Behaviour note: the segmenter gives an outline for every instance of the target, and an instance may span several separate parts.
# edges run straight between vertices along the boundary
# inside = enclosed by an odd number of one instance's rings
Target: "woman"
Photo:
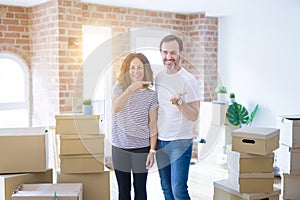
[[[146,182],[149,168],[154,164],[154,159],[157,137],[157,112],[158,102],[156,92],[147,87],[153,82],[153,73],[148,59],[142,53],[130,53],[124,60],[121,66],[117,84],[113,88],[112,104],[113,110],[112,143],[112,158],[119,190],[119,200],[131,200],[131,170],[133,174],[133,184],[135,195],[135,200],[147,200],[146,186]]]

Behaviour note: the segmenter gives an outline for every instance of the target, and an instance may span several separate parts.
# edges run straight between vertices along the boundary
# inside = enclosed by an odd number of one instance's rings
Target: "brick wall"
[[[214,94],[208,94],[213,93],[216,86],[217,76],[217,18],[206,17],[203,13],[198,14],[184,15],[174,13],[158,12],[144,10],[110,7],[89,4],[83,6],[83,23],[87,25],[91,25],[108,26],[112,28],[112,35],[115,36],[122,33],[130,31],[131,28],[157,28],[169,30],[181,35],[185,38],[185,57],[184,64],[186,68],[195,74],[198,79],[202,81],[203,97],[204,100],[212,100]],[[122,38],[118,37],[113,39],[116,40],[113,44],[114,49],[113,58],[124,53],[130,49],[129,44],[129,38]],[[127,36],[129,35],[123,34],[122,36]]]
[[[214,89],[215,89],[217,82],[217,64],[218,42],[218,22],[216,18],[207,17],[202,13],[200,14],[196,14],[188,15],[187,18],[186,35],[188,35],[191,40],[187,47],[187,51],[188,59],[187,59],[190,63],[189,68],[191,72],[193,72],[201,83],[203,94],[203,98],[205,101],[209,101],[213,99],[215,95]]]
[[[1,52],[10,52],[15,54],[25,61],[30,68],[30,57],[29,53],[30,47],[30,43],[28,25],[28,9],[26,8],[17,7],[0,5],[0,44]]]
[[[59,109],[61,113],[68,112],[80,112],[81,110],[82,98],[83,94],[82,89],[83,89],[82,84],[83,81],[82,76],[82,65],[83,61],[82,56],[82,7],[82,3],[72,0],[60,0],[58,5],[59,15],[59,26],[58,24],[59,32],[59,68],[60,70],[59,75],[60,79],[59,83],[60,87],[60,109]],[[71,43],[73,39],[77,43]]]
[[[201,84],[203,100],[211,100],[214,96],[213,90],[217,83],[217,18],[206,17],[204,13],[186,15],[167,12],[160,12],[125,8],[111,7],[89,4],[84,4],[77,0],[52,0],[44,4],[28,8],[0,5],[0,52],[11,52],[19,56],[27,63],[32,75],[32,113],[33,125],[54,125],[54,115],[58,113],[77,112],[81,110],[82,90],[82,53],[81,46],[69,45],[70,40],[75,39],[81,44],[82,38],[82,25],[91,25],[108,26],[112,28],[113,42],[113,59],[129,50],[129,37],[116,37],[117,36],[129,36],[120,34],[128,31],[132,28],[157,28],[169,30],[177,34],[182,35],[185,41],[185,49],[183,63],[188,70],[195,74]],[[115,65],[119,66],[117,60]]]

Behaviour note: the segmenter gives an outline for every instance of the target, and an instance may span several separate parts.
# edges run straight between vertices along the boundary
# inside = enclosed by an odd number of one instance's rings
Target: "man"
[[[181,66],[180,61],[183,55],[183,44],[182,39],[174,35],[168,35],[162,39],[160,46],[160,50],[163,62],[166,69],[159,73],[156,78],[156,90],[158,94],[159,107],[158,116],[158,137],[156,157],[161,181],[161,186],[166,200],[189,200],[190,198],[188,191],[187,184],[189,170],[192,152],[192,142],[193,134],[192,130],[194,121],[198,119],[200,104],[199,86],[195,77]]]

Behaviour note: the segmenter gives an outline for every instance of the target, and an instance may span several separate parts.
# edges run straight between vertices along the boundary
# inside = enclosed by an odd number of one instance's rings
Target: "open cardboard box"
[[[82,200],[82,183],[61,183],[59,184],[26,184],[20,185],[19,190],[18,190],[11,196],[11,200],[45,200],[54,199],[54,194],[60,200]]]
[[[34,128],[6,128],[0,129],[0,174],[9,173],[37,172],[43,172],[47,171],[48,167],[48,140],[47,131],[45,127],[38,127]]]
[[[10,200],[12,194],[16,189],[19,185],[33,183],[52,183],[53,181],[53,171],[54,170],[50,169],[46,172],[24,173],[14,174],[4,174],[0,175],[0,200]]]

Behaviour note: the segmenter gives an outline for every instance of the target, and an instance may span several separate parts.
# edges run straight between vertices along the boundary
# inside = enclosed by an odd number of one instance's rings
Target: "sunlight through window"
[[[24,62],[17,57],[12,54],[2,53],[4,54],[0,54],[0,93],[1,91],[0,99],[0,128],[23,127],[29,127],[29,77],[27,67]]]

